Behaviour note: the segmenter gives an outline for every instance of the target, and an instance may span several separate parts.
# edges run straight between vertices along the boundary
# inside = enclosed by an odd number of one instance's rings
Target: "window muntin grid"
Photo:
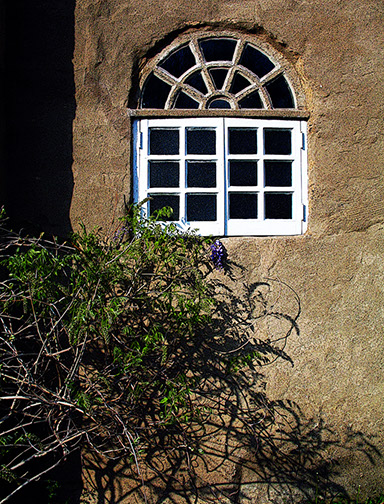
[[[197,228],[202,235],[289,235],[300,234],[305,231],[304,210],[306,203],[306,158],[304,150],[305,122],[293,120],[218,118],[145,119],[135,122],[137,168],[134,175],[136,191],[134,200],[141,201],[149,196],[153,198],[145,204],[144,211],[150,213],[164,206],[170,206],[175,210],[172,219],[182,228]]]
[[[143,83],[139,105],[143,109],[196,109],[222,108],[239,109],[295,109],[297,100],[285,71],[279,63],[252,42],[231,36],[203,36],[192,38],[187,42],[161,55],[156,64]]]

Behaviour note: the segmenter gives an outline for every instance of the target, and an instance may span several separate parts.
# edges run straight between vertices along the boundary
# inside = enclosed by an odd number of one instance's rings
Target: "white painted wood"
[[[133,169],[134,197],[136,202],[144,200],[148,194],[176,194],[180,196],[180,218],[177,224],[184,229],[189,228],[198,229],[201,235],[254,236],[293,235],[305,233],[307,225],[308,206],[307,185],[306,122],[297,120],[261,119],[218,117],[210,118],[209,117],[192,118],[141,119],[134,122],[134,165]],[[148,163],[153,160],[178,161],[180,172],[180,188],[149,188]],[[187,221],[186,194],[214,194],[217,199],[217,217],[215,221]],[[180,152],[176,155],[150,155],[149,150],[149,128],[167,128],[179,130]],[[186,162],[195,160],[216,162],[216,187],[206,188],[187,187],[186,172]],[[186,128],[213,128],[216,133],[216,154],[186,154]],[[258,194],[257,219],[230,219],[228,200],[230,193]],[[229,135],[228,131],[231,127],[255,129],[257,136],[257,152],[250,154],[229,154]],[[230,160],[247,160],[257,162],[257,186],[230,186],[229,173],[229,164]],[[264,178],[264,160],[290,161],[292,168],[292,185],[288,187],[282,186],[266,186]],[[292,219],[266,219],[264,197],[268,193],[292,194]],[[264,128],[273,128],[291,131],[292,148],[290,154],[264,154]],[[146,212],[149,207],[148,203],[143,206]]]

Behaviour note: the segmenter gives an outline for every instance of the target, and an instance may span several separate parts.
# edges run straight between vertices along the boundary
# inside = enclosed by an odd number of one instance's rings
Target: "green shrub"
[[[46,473],[77,447],[85,444],[108,457],[118,457],[130,453],[135,460],[137,451],[145,446],[145,437],[158,428],[182,423],[198,413],[191,406],[198,377],[188,372],[187,357],[196,335],[210,321],[212,302],[203,273],[209,269],[206,241],[192,233],[180,233],[173,224],[163,226],[154,218],[144,219],[136,206],[113,237],[106,238],[99,232],[88,232],[84,227],[65,243],[43,239],[23,238],[6,230],[3,215],[2,222],[2,262],[5,272],[0,288],[1,312],[0,356],[1,360],[0,393],[2,397],[0,440],[0,476],[8,485],[3,497],[12,493],[14,482],[22,486]]]

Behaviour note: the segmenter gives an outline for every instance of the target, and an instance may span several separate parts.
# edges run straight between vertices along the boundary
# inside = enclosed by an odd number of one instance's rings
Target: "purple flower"
[[[223,269],[223,263],[224,259],[225,251],[224,247],[220,240],[216,240],[210,247],[211,251],[211,255],[210,257],[213,263],[215,268],[219,270]]]
[[[130,231],[129,227],[125,226],[123,226],[118,229],[113,237],[113,240],[116,242],[121,243],[124,238],[129,232]]]

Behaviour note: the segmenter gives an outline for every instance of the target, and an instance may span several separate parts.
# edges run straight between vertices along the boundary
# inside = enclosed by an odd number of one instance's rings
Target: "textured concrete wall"
[[[107,230],[113,228],[131,191],[130,123],[126,110],[136,93],[139,71],[137,67],[185,30],[207,26],[245,31],[255,34],[275,47],[295,66],[305,92],[309,114],[309,229],[305,236],[286,238],[232,238],[224,240],[230,261],[241,266],[234,269],[235,280],[231,284],[234,293],[239,292],[244,281],[279,279],[293,289],[300,300],[299,334],[294,331],[288,339],[284,350],[288,356],[263,370],[268,396],[274,400],[291,401],[300,413],[292,416],[297,422],[296,465],[306,465],[308,473],[297,471],[297,480],[281,466],[281,478],[269,475],[269,484],[263,483],[259,472],[237,463],[221,478],[232,474],[238,485],[235,502],[267,502],[269,498],[298,500],[306,479],[317,479],[310,467],[315,451],[324,463],[315,466],[322,479],[326,466],[331,486],[354,496],[360,485],[362,494],[383,491],[384,471],[384,368],[383,307],[384,264],[383,257],[383,171],[384,157],[382,120],[384,109],[383,90],[384,6],[375,0],[299,0],[202,0],[198,2],[183,0],[126,1],[122,0],[78,0],[75,13],[76,24],[74,65],[77,108],[73,131],[74,183],[71,216],[74,227],[81,218],[88,226],[101,225]],[[298,308],[292,290],[279,294],[282,283],[269,281],[273,286],[271,304],[280,303],[280,312],[290,316]],[[276,324],[257,329],[269,338],[285,332],[283,320]],[[122,502],[136,502],[129,495]]]

